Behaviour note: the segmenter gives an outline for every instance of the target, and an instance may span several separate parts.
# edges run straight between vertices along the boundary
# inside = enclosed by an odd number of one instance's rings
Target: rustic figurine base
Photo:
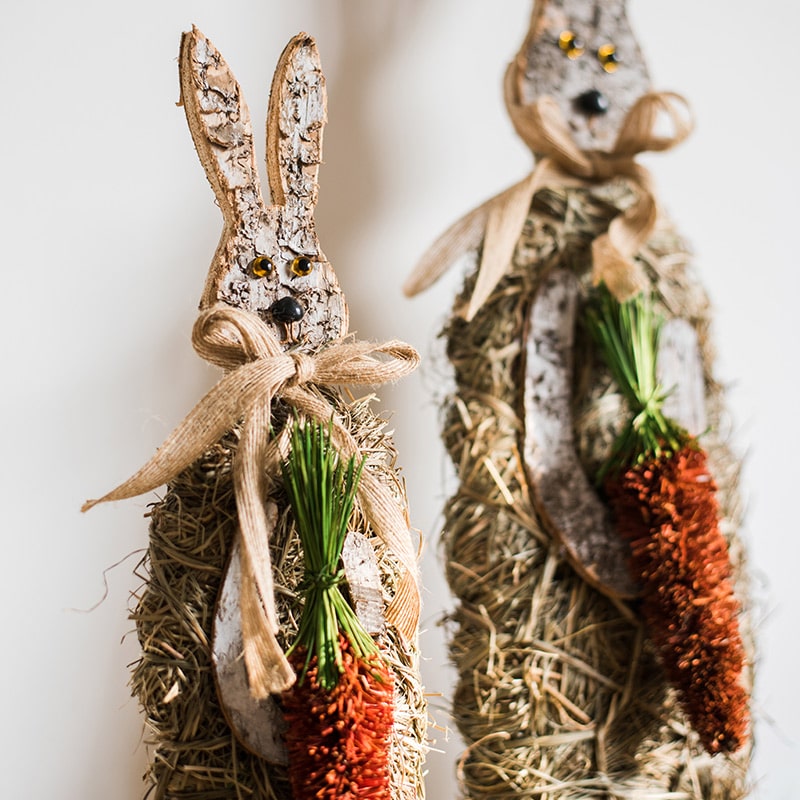
[[[530,499],[519,447],[523,424],[520,394],[523,372],[523,327],[529,307],[549,270],[557,264],[574,272],[584,297],[589,283],[590,245],[631,197],[622,180],[596,188],[548,188],[537,193],[510,269],[470,323],[454,315],[444,332],[458,390],[446,405],[444,439],[459,476],[460,488],[447,507],[443,533],[449,584],[460,602],[453,616],[452,656],[459,671],[452,712],[468,746],[459,769],[466,795],[477,800],[501,797],[532,798],[680,798],[684,800],[733,800],[746,796],[749,745],[733,756],[708,757],[681,713],[632,606],[598,592],[569,564],[558,541],[546,530]],[[719,484],[725,534],[731,537],[741,517],[736,492],[737,463],[722,440],[721,391],[710,375],[709,302],[689,270],[686,248],[668,226],[662,223],[639,254],[663,315],[687,318],[698,333],[710,434],[704,437]],[[576,331],[573,409],[577,455],[587,475],[594,475],[608,453],[622,420],[621,398],[595,356],[586,330]],[[734,570],[741,581],[742,549],[736,538],[728,538]],[[474,288],[475,276],[469,276],[455,306],[463,308]],[[738,597],[746,603],[746,586],[738,584]]]
[[[145,583],[133,613],[143,653],[131,680],[153,734],[148,796],[170,800],[213,800],[248,797],[254,800],[291,800],[293,787],[305,785],[307,760],[296,757],[304,731],[295,724],[290,737],[281,704],[302,681],[287,653],[296,645],[315,649],[326,691],[346,669],[335,653],[339,633],[346,637],[360,668],[367,654],[382,653],[392,707],[365,701],[371,719],[383,719],[380,735],[365,736],[369,725],[343,713],[332,739],[357,749],[349,760],[361,766],[350,772],[334,750],[309,745],[306,753],[323,779],[332,776],[355,797],[378,776],[383,798],[417,800],[424,796],[422,774],[427,720],[418,669],[419,592],[416,553],[394,446],[370,408],[373,395],[356,401],[345,387],[376,387],[410,373],[420,361],[417,352],[402,342],[369,343],[347,335],[347,307],[333,269],[320,249],[313,218],[327,109],[325,81],[315,40],[302,33],[291,39],[278,60],[268,107],[266,160],[271,205],[263,202],[249,112],[237,81],[221,54],[196,27],[182,36],[179,64],[182,103],[198,154],[224,217],[224,231],[211,266],[191,338],[198,355],[226,371],[142,468],[110,492],[82,507],[143,495],[167,484],[167,495],[152,508],[151,543],[141,568]],[[325,464],[313,460],[300,471],[311,481],[301,495],[317,502],[303,512],[295,485],[288,500],[285,479],[300,452],[290,432],[308,425],[327,431],[314,450]],[[343,463],[359,464],[358,483],[347,489],[332,480]]]

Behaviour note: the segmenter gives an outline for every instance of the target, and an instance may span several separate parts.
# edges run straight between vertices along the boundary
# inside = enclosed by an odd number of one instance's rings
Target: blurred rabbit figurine
[[[736,491],[737,463],[722,440],[724,415],[721,391],[712,374],[708,299],[690,268],[686,247],[657,207],[648,173],[634,159],[640,151],[669,149],[691,130],[679,96],[650,92],[647,71],[621,1],[536,0],[527,37],[506,75],[505,96],[515,128],[538,158],[534,173],[456,222],[429,248],[404,288],[410,296],[432,284],[460,255],[473,254],[477,265],[468,274],[443,333],[456,384],[445,404],[443,436],[461,485],[445,509],[443,537],[448,581],[459,602],[452,616],[451,652],[459,672],[452,712],[467,744],[460,775],[469,797],[739,798],[745,795],[750,746],[736,739],[703,741],[688,724],[639,618],[638,585],[628,568],[629,547],[615,529],[593,481],[620,431],[625,404],[582,319],[594,285],[602,282],[617,301],[651,292],[664,324],[658,358],[659,382],[671,391],[664,408],[688,432],[702,436],[719,489],[717,496],[733,574],[741,582],[742,547],[736,533],[740,512]],[[664,117],[673,126],[670,134],[659,133]],[[746,709],[735,724],[747,728]]]
[[[347,338],[348,312],[337,279],[317,240],[313,218],[326,110],[325,82],[314,40],[302,33],[289,42],[278,63],[270,97],[267,130],[267,165],[272,205],[264,204],[256,165],[250,117],[239,86],[222,56],[198,29],[183,35],[180,57],[181,97],[193,139],[225,220],[224,229],[210,269],[193,334],[195,349],[227,372],[138,473],[97,502],[136,496],[168,482],[166,497],[152,506],[150,544],[143,566],[146,582],[133,614],[143,652],[131,679],[153,732],[154,755],[149,774],[157,798],[290,797],[281,715],[275,697],[292,685],[296,676],[284,653],[295,637],[301,601],[302,555],[280,474],[294,417],[329,424],[333,444],[343,457],[367,455],[343,563],[350,597],[366,629],[377,638],[394,677],[394,720],[390,744],[391,798],[420,797],[426,719],[418,673],[416,553],[409,529],[404,488],[395,468],[395,451],[381,420],[370,411],[371,397],[355,400],[341,386],[381,384],[414,370],[418,354],[400,341],[374,345]]]

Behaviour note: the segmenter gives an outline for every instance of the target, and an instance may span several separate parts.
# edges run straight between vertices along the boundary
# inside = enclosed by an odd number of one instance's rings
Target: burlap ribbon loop
[[[505,77],[505,99],[515,130],[539,159],[535,169],[526,179],[486,202],[449,228],[423,256],[404,287],[405,293],[412,296],[432,284],[463,252],[483,247],[475,288],[467,306],[458,312],[467,320],[471,320],[488,298],[509,267],[534,195],[540,189],[553,184],[584,186],[620,177],[629,180],[638,197],[632,205],[612,221],[607,231],[592,242],[592,278],[595,283],[604,282],[618,299],[625,300],[647,286],[641,266],[633,258],[648,238],[656,223],[658,212],[649,171],[635,161],[635,156],[644,151],[664,151],[683,141],[691,132],[693,125],[686,102],[680,95],[669,92],[647,93],[629,110],[611,151],[582,150],[576,145],[557,102],[551,97],[542,97],[532,104],[521,103],[521,82],[524,72],[516,61],[510,65]],[[669,133],[659,133],[659,125],[665,118],[670,129]]]
[[[377,385],[398,379],[416,369],[420,358],[412,347],[398,340],[379,344],[343,339],[332,342],[315,354],[285,353],[271,329],[254,314],[219,304],[199,315],[193,330],[193,345],[202,358],[229,370],[184,419],[141,470],[108,494],[83,506],[84,512],[98,503],[134,497],[163,485],[176,477],[237,424],[241,422],[241,438],[232,468],[239,523],[242,571],[241,604],[244,655],[252,694],[259,698],[287,689],[296,677],[277,640],[278,625],[268,543],[269,529],[266,512],[266,474],[275,474],[289,444],[286,436],[270,440],[271,402],[278,395],[303,417],[332,423],[333,442],[345,458],[359,453],[358,445],[336,414],[334,407],[308,386]],[[387,609],[387,619],[410,641],[415,637],[420,611],[416,558],[405,512],[388,487],[367,469],[363,472],[357,498],[370,525],[402,565],[403,573],[394,596]]]

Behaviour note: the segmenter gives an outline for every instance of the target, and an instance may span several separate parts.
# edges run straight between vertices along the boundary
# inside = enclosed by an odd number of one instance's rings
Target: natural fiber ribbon
[[[141,470],[108,494],[83,506],[84,512],[98,503],[134,497],[150,491],[174,479],[237,424],[242,423],[240,443],[233,464],[234,488],[239,521],[242,566],[241,607],[245,662],[252,694],[259,699],[289,688],[296,677],[277,640],[278,625],[269,552],[265,480],[268,471],[278,471],[280,460],[286,456],[288,437],[270,438],[271,401],[276,395],[305,417],[332,424],[332,440],[344,458],[359,454],[358,444],[337,417],[334,408],[309,386],[383,385],[412,372],[420,361],[415,349],[397,340],[379,344],[343,339],[332,342],[316,353],[284,352],[274,334],[257,315],[220,304],[200,313],[193,330],[193,346],[204,359],[229,370],[184,419]],[[362,472],[357,499],[370,525],[398,560],[404,571],[385,616],[409,642],[415,638],[420,609],[416,559],[405,512],[384,484],[368,468]]]
[[[628,178],[638,195],[630,207],[612,221],[607,231],[592,242],[592,276],[595,283],[604,282],[619,300],[628,299],[647,285],[642,268],[633,259],[654,228],[658,212],[649,171],[635,162],[635,155],[645,151],[663,151],[675,146],[688,136],[693,126],[686,101],[678,94],[667,92],[649,93],[641,97],[628,112],[611,151],[582,150],[575,144],[557,101],[547,95],[528,106],[520,101],[521,65],[515,60],[506,71],[505,99],[515,129],[534,153],[542,156],[533,172],[521,182],[487,201],[448,229],[424,255],[403,288],[409,297],[428,287],[465,251],[478,249],[483,240],[482,256],[475,287],[468,306],[461,313],[467,321],[471,320],[508,270],[535,193],[545,186],[554,184],[584,186],[618,177]],[[655,129],[663,113],[669,119],[673,133],[660,136]]]

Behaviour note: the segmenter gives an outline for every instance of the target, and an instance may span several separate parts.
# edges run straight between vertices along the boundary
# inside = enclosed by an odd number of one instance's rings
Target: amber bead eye
[[[603,69],[608,73],[613,73],[619,68],[619,61],[615,46],[611,44],[604,44],[597,49],[597,57]]]
[[[291,270],[295,276],[305,276],[311,273],[313,269],[313,264],[307,257],[296,257],[291,264]]]
[[[267,256],[257,256],[250,264],[250,272],[256,277],[265,277],[274,272],[274,265],[271,259]]]
[[[576,59],[584,53],[585,47],[584,43],[579,39],[575,33],[569,30],[565,30],[560,35],[558,41],[559,48],[563,51],[568,58],[572,60]]]

